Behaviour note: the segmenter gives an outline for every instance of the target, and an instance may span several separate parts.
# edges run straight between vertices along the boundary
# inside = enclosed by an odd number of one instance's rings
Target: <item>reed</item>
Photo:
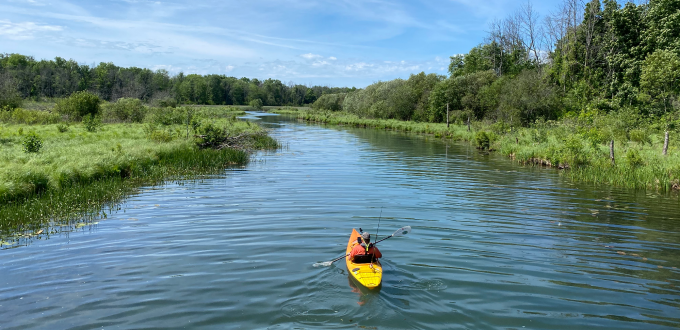
[[[573,181],[612,185],[630,188],[663,191],[680,190],[680,155],[677,147],[671,146],[667,156],[662,155],[664,136],[662,131],[649,128],[637,128],[628,132],[601,132],[607,129],[599,126],[591,127],[567,120],[559,122],[538,123],[529,127],[510,127],[501,122],[473,122],[469,130],[465,124],[453,124],[449,127],[444,123],[428,123],[387,119],[378,119],[364,118],[344,112],[316,111],[300,111],[297,117],[305,121],[325,124],[375,128],[434,135],[438,137],[467,142],[484,149],[476,135],[482,131],[489,141],[489,151],[498,152],[513,159],[521,164],[546,166],[561,169],[563,176]],[[611,135],[615,140],[616,163],[612,164],[607,143]]]
[[[143,123],[127,123],[105,124],[94,131],[88,131],[82,123],[61,121],[57,124],[33,125],[3,121],[0,125],[0,234],[34,229],[52,221],[60,221],[90,214],[97,214],[108,204],[113,205],[140,186],[161,183],[165,181],[221,172],[229,165],[245,165],[249,159],[248,150],[236,150],[227,148],[220,150],[198,148],[199,139],[194,136],[196,129],[208,124],[219,127],[229,136],[243,136],[250,141],[243,143],[254,149],[274,149],[279,147],[278,142],[269,136],[263,128],[250,122],[236,121],[233,108],[223,109],[199,109],[189,124],[160,124],[150,119]],[[37,152],[26,152],[25,144],[29,137],[38,137],[42,145]]]

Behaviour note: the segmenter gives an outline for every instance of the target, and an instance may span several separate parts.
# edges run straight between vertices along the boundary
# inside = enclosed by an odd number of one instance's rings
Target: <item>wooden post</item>
[[[615,163],[614,145],[614,140],[611,140],[610,145],[610,158],[613,166],[617,165]]]
[[[447,103],[446,107],[447,105],[447,128],[449,128],[449,103]]]
[[[470,131],[470,116],[468,116],[467,124],[468,130],[469,133]]]
[[[663,155],[666,156],[667,154],[669,142],[669,131],[665,131],[665,137],[663,149]]]

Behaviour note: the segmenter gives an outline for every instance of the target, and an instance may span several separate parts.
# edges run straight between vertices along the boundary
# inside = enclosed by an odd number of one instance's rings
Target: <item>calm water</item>
[[[223,176],[147,189],[128,199],[121,210],[95,225],[0,251],[0,329],[184,328],[277,329],[305,328],[342,329],[522,328],[533,329],[581,329],[585,327],[648,329],[680,327],[680,208],[678,198],[631,191],[568,184],[553,170],[520,167],[505,158],[480,154],[467,146],[393,132],[308,125],[276,116],[266,116],[261,119],[287,147],[276,153],[258,154],[248,167],[229,170]],[[342,255],[352,226],[374,232],[382,209],[381,236],[408,224],[414,228],[410,235],[381,242],[385,272],[381,290],[367,293],[350,281],[343,260],[323,269],[311,265]]]

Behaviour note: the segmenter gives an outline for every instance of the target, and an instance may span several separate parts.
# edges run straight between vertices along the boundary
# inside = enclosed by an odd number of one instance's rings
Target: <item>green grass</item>
[[[223,171],[226,166],[233,164],[243,165],[249,161],[248,150],[243,151],[226,148],[221,150],[198,149],[193,127],[182,124],[161,125],[151,119],[141,123],[125,123],[105,124],[93,132],[88,132],[82,123],[62,121],[60,117],[45,111],[19,109],[0,113],[0,234],[33,230],[51,221],[65,221],[79,215],[101,212],[103,203],[115,203],[140,186],[160,183],[164,181]],[[250,149],[273,149],[278,147],[277,141],[268,136],[266,131],[256,124],[235,120],[235,115],[243,111],[223,107],[219,108],[202,108],[196,111],[195,120],[192,124],[211,125],[222,128],[230,136],[243,135],[243,144]],[[28,136],[38,136],[43,142],[38,152],[24,152],[24,143]],[[162,111],[184,111],[167,109]]]
[[[562,169],[562,175],[573,181],[612,185],[630,188],[663,191],[680,190],[680,156],[676,134],[671,134],[671,142],[667,156],[662,156],[663,132],[651,129],[638,129],[636,134],[618,134],[615,138],[615,165],[611,165],[607,140],[602,137],[601,128],[590,128],[578,123],[567,120],[556,122],[539,124],[526,128],[509,128],[502,123],[472,122],[470,132],[466,125],[452,124],[447,128],[446,123],[427,123],[407,121],[363,118],[343,112],[299,111],[298,117],[308,122],[394,130],[424,134],[431,134],[438,137],[467,142],[477,146],[476,132],[485,132],[490,139],[490,149],[512,158],[523,164],[539,164]],[[630,141],[629,136],[634,137],[638,141]]]

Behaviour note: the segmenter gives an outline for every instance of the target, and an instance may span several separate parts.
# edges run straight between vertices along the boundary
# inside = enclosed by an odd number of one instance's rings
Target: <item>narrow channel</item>
[[[471,328],[581,329],[588,327],[627,329],[668,329],[680,327],[680,226],[678,197],[608,187],[570,184],[555,170],[520,166],[503,157],[481,153],[465,144],[450,143],[431,137],[371,129],[309,125],[287,117],[253,113],[249,118],[262,122],[285,147],[281,151],[257,153],[247,167],[227,170],[224,175],[148,188],[129,198],[118,212],[94,225],[0,252],[0,329],[186,328],[275,329],[306,328],[342,329],[346,328],[395,329]],[[409,224],[413,233],[381,243],[384,272],[382,288],[371,292],[360,288],[350,279],[343,262],[316,268],[311,265],[343,255],[351,229],[360,227],[375,234],[381,210],[380,237]]]

